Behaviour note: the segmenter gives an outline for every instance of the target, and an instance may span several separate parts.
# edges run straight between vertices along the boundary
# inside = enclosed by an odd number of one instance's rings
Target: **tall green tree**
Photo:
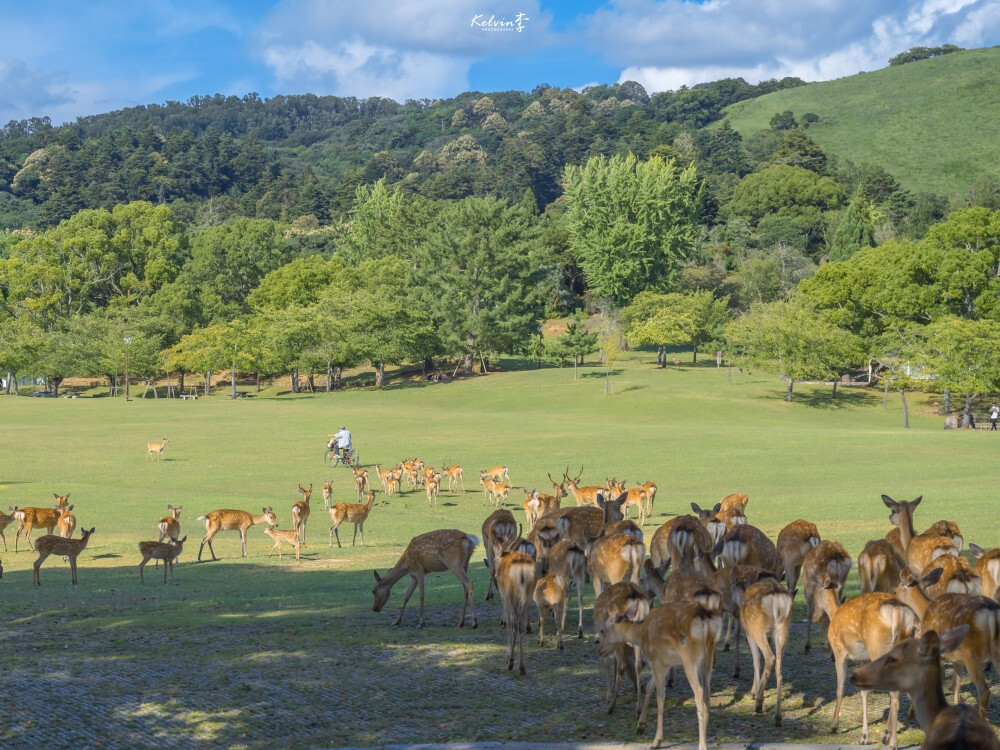
[[[831,261],[844,261],[863,247],[875,246],[874,227],[877,217],[874,207],[859,190],[848,205],[835,232],[829,257]]]
[[[598,334],[589,331],[587,327],[587,317],[583,310],[577,309],[568,322],[566,332],[557,338],[557,343],[561,350],[573,358],[574,370],[574,380],[577,379],[577,369],[579,364],[583,363],[584,357],[598,350]]]

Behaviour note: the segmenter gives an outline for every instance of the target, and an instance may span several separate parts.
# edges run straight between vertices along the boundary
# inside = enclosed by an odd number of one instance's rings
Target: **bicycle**
[[[340,464],[346,465],[351,468],[356,468],[360,466],[360,458],[357,451],[352,448],[338,452],[332,449],[328,449],[324,455],[324,464],[328,467],[333,468]]]

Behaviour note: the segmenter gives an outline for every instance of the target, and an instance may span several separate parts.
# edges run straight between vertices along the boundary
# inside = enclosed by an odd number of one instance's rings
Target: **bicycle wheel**
[[[327,450],[324,456],[324,462],[325,466],[333,468],[337,465],[338,461],[336,454],[331,450]]]
[[[358,452],[352,449],[349,456],[349,464],[355,468],[360,467],[360,458]]]

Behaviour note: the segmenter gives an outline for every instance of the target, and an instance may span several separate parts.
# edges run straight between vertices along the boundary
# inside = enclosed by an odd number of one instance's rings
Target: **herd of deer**
[[[525,640],[532,602],[538,611],[539,647],[544,645],[544,621],[551,612],[560,651],[572,586],[576,588],[579,617],[576,635],[583,637],[583,594],[588,576],[594,587],[593,621],[598,649],[607,673],[606,710],[613,712],[623,677],[635,687],[639,732],[643,732],[654,687],[657,700],[657,725],[652,747],[662,744],[665,688],[673,667],[682,667],[696,702],[699,750],[706,750],[712,673],[717,646],[736,648],[734,677],[739,677],[739,642],[742,629],[751,654],[754,676],[751,691],[757,713],[763,712],[766,685],[775,673],[775,724],[782,722],[782,659],[788,641],[793,601],[801,584],[807,611],[805,651],[809,654],[811,625],[825,623],[836,672],[836,696],[831,731],[837,730],[849,662],[869,662],[850,675],[862,698],[862,744],[869,741],[867,698],[871,690],[889,690],[891,706],[882,743],[895,750],[900,692],[908,692],[917,723],[925,732],[924,748],[964,747],[1000,749],[1000,744],[985,718],[990,695],[983,665],[1000,668],[1000,548],[987,552],[973,544],[974,568],[960,553],[965,542],[955,522],[941,521],[917,535],[912,518],[922,498],[902,503],[883,495],[893,527],[885,538],[869,542],[858,557],[862,593],[847,600],[843,588],[853,560],[841,543],[821,538],[815,524],[799,519],[785,526],[774,541],[747,521],[747,495],[730,495],[709,510],[692,503],[694,514],[677,516],[656,529],[646,544],[641,526],[657,489],[653,483],[628,491],[622,482],[584,489],[565,472],[552,497],[529,491],[524,505],[529,530],[525,537],[511,511],[498,507],[483,523],[482,536],[490,579],[487,600],[498,590],[507,637],[506,666],[525,674]],[[456,529],[444,529],[414,537],[394,567],[384,576],[375,571],[373,611],[382,611],[395,584],[409,573],[411,581],[393,625],[400,624],[412,593],[420,588],[419,627],[424,623],[424,579],[427,573],[449,571],[461,581],[464,592],[459,626],[478,626],[468,565],[480,538]],[[967,673],[978,691],[978,710],[946,703],[942,687],[942,659],[954,665],[953,700],[958,705],[963,673]],[[576,507],[559,507],[566,485],[576,498]],[[640,510],[640,524],[624,518],[631,504]],[[483,473],[484,488],[501,480]],[[643,690],[643,664],[653,672]]]

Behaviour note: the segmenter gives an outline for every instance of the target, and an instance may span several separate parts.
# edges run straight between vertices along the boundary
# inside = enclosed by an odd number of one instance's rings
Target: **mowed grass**
[[[583,471],[585,482],[654,480],[660,488],[648,535],[671,516],[737,491],[750,494],[749,519],[774,537],[785,523],[800,517],[816,521],[823,536],[841,541],[856,558],[865,542],[889,529],[880,493],[906,499],[924,494],[917,524],[954,518],[970,541],[994,547],[1000,530],[995,511],[998,435],[944,431],[931,403],[911,396],[911,430],[903,431],[898,396],[883,411],[881,394],[845,388],[835,402],[826,388],[798,387],[794,404],[782,402],[783,385],[770,375],[734,373],[734,383],[709,363],[656,370],[644,353],[634,353],[615,370],[615,396],[604,397],[601,369],[585,367],[575,382],[570,369],[514,370],[447,384],[231,401],[221,396],[200,401],[0,398],[1,434],[0,505],[50,505],[53,493],[70,492],[80,526],[98,530],[80,560],[79,587],[71,587],[67,565],[51,556],[42,568],[42,588],[31,587],[32,552],[14,553],[14,526],[8,527],[0,594],[0,745],[6,748],[61,747],[320,747],[438,741],[635,739],[634,697],[627,691],[613,717],[602,712],[603,672],[589,633],[592,588],[585,591],[587,637],[556,651],[550,634],[544,650],[530,635],[527,678],[506,671],[498,604],[481,602],[487,581],[480,546],[473,558],[479,629],[459,630],[460,586],[448,573],[428,577],[427,629],[417,630],[415,596],[401,628],[390,628],[408,581],[400,582],[383,613],[371,612],[371,570],[391,567],[412,535],[439,528],[459,528],[477,535],[487,514],[478,485],[478,469],[505,463],[516,486],[509,506],[521,520],[521,488],[547,488],[546,472]],[[748,693],[753,672],[743,644],[743,677],[732,681],[732,654],[720,652],[713,681],[712,740],[858,741],[860,708],[856,694],[845,701],[841,736],[829,736],[835,673],[825,646],[803,657],[800,595],[786,665],[785,727],[753,714]],[[366,547],[350,547],[351,526],[340,528],[345,547],[329,549],[320,485],[332,478],[336,501],[353,501],[349,471],[323,467],[326,434],[349,424],[365,465],[392,464],[408,456],[465,466],[466,490],[429,509],[422,490],[377,504],[366,525]],[[273,506],[284,529],[300,483],[315,486],[304,559],[265,557],[271,544],[260,526],[249,530],[249,560],[240,559],[238,535],[224,532],[214,542],[220,562],[194,564],[203,527],[195,518],[213,509]],[[190,537],[170,586],[148,565],[145,586],[139,585],[137,541],[153,538],[168,503],[183,505],[182,532]],[[667,739],[690,741],[696,737],[694,705],[682,678],[670,692]],[[170,438],[163,462],[144,461],[146,442]],[[888,697],[873,696],[877,733]],[[919,741],[919,732],[909,729],[903,742]],[[764,708],[774,711],[772,689]]]
[[[807,131],[827,152],[860,164],[879,163],[897,177],[905,188],[918,192],[934,191],[954,198],[964,196],[980,174],[996,174],[996,165],[1000,159],[1000,125],[994,115],[1000,105],[1000,47],[965,51],[792,89],[780,91],[733,105],[726,112],[734,128],[745,136],[768,127],[774,113],[791,110],[798,119],[810,111],[822,118]]]

